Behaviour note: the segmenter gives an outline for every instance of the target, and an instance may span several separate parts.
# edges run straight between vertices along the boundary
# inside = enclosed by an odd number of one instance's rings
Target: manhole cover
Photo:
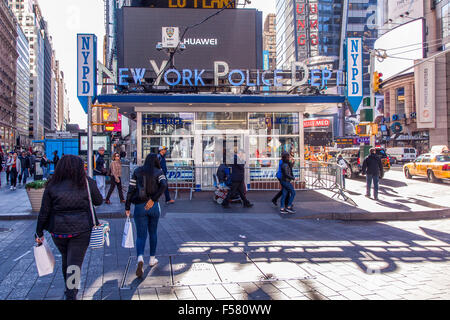
[[[9,232],[13,231],[11,230],[13,229],[5,228],[0,228],[0,233]]]

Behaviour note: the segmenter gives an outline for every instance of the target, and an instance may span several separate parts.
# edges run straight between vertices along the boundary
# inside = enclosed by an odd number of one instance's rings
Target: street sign
[[[85,112],[88,113],[88,97],[96,98],[97,92],[97,37],[93,34],[77,34],[77,96]]]
[[[356,112],[360,105],[363,98],[363,78],[362,57],[363,53],[362,42],[362,38],[358,37],[356,38],[347,38],[347,43],[346,47],[347,51],[346,55],[347,69],[347,90],[346,95],[349,102],[354,112]]]

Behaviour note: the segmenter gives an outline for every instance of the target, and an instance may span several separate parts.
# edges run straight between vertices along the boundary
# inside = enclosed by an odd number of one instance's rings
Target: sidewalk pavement
[[[268,214],[277,215],[284,219],[316,219],[339,220],[398,220],[437,219],[450,217],[450,208],[442,205],[442,199],[412,199],[410,195],[396,195],[395,201],[386,195],[386,187],[382,187],[380,191],[380,200],[376,201],[366,198],[363,194],[352,191],[346,191],[345,195],[353,200],[356,206],[346,201],[334,192],[323,190],[311,191],[313,190],[298,191],[295,199],[294,206],[296,213],[291,215],[283,215],[279,213],[279,209],[272,204],[271,200],[276,192],[272,191],[250,191],[247,196],[254,205],[253,209],[243,208],[240,203],[232,204],[230,209],[226,209],[214,202],[212,192],[202,192],[194,193],[192,200],[189,200],[189,193],[181,191],[175,204],[167,205],[163,196],[160,201],[163,215],[180,214],[192,214],[196,213],[224,215],[235,214]],[[3,209],[0,213],[0,220],[35,219],[37,214],[33,212],[24,187],[18,187],[16,191],[10,191],[3,181],[0,190],[0,204]],[[96,208],[98,216],[105,219],[109,218],[124,217],[124,204],[120,204],[116,189],[111,198],[112,205],[104,204]],[[352,190],[357,190],[361,181],[351,181],[347,180],[347,184],[353,184]]]
[[[135,278],[136,250],[120,247],[125,219],[111,219],[110,245],[100,249],[88,249],[81,272],[81,287],[79,298],[85,300],[329,300],[372,300],[433,299],[444,300],[450,298],[450,220],[375,222],[361,222],[301,220],[287,220],[268,214],[173,214],[160,218],[158,230],[157,267],[148,268],[149,248],[145,251],[145,267],[143,280]],[[63,298],[64,285],[61,269],[61,256],[46,233],[56,261],[54,272],[46,277],[38,277],[32,251],[36,221],[0,221],[0,300],[58,300]]]

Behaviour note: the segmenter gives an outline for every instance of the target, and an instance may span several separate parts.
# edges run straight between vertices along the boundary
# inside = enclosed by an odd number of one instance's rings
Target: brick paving
[[[376,222],[350,222],[283,219],[276,215],[212,214],[181,214],[169,213],[160,219],[158,246],[159,265],[153,271],[146,266],[144,282],[134,278],[135,250],[121,248],[121,236],[125,219],[111,219],[111,246],[98,250],[88,249],[82,271],[82,286],[78,298],[86,300],[234,300],[267,300],[274,299],[313,300],[450,299],[450,293],[450,219],[414,221]],[[0,228],[13,229],[9,232],[0,232],[0,300],[57,300],[63,298],[63,278],[61,272],[61,257],[50,240],[56,260],[55,272],[51,275],[38,278],[32,252],[35,224],[33,220],[0,221]],[[127,281],[128,289],[121,286],[129,259],[131,261]],[[147,246],[146,263],[149,254]]]

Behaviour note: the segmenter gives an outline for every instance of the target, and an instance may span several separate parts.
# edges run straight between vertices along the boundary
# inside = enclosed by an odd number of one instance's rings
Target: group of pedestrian
[[[7,185],[10,185],[10,190],[14,191],[17,187],[17,184],[25,186],[29,178],[34,176],[36,169],[36,154],[31,152],[21,151],[14,151],[7,154],[7,156],[3,155],[2,156],[1,162],[4,163],[2,166],[6,174],[6,179]]]
[[[65,283],[65,299],[70,300],[77,300],[78,289],[67,285],[67,278],[73,271],[68,274],[69,266],[76,266],[81,270],[84,258],[90,241],[91,231],[94,224],[91,214],[94,214],[96,225],[100,223],[95,214],[90,212],[90,205],[98,206],[103,203],[103,197],[97,186],[98,182],[86,176],[83,160],[79,156],[67,155],[62,157],[55,168],[55,172],[49,181],[44,192],[41,209],[38,217],[35,235],[37,245],[43,244],[44,239],[44,229],[49,232],[55,245],[61,254],[62,260],[62,270]],[[159,198],[167,189],[167,180],[166,175],[163,171],[157,154],[149,154],[146,158],[143,166],[136,169],[131,177],[125,204],[125,215],[129,218],[131,205],[135,204],[134,213],[134,220],[136,225],[137,235],[136,243],[137,261],[136,275],[142,278],[144,267],[144,254],[147,236],[150,238],[150,268],[159,263],[155,256],[157,243],[157,230],[160,214]],[[115,177],[119,177],[118,166],[116,163],[113,167]],[[120,155],[115,154],[113,163],[120,160]],[[118,186],[120,179],[114,181]]]

